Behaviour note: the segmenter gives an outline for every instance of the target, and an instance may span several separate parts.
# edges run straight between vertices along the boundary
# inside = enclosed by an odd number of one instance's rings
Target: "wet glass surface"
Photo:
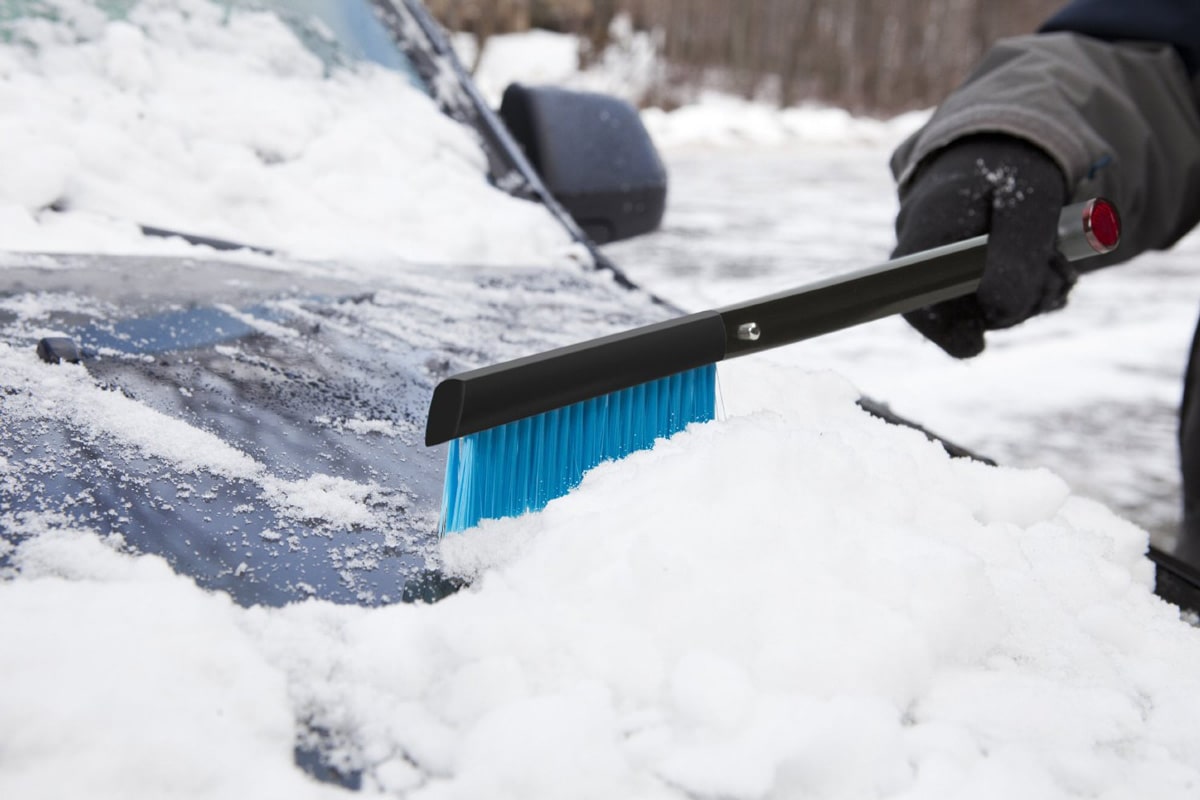
[[[11,270],[20,292],[0,293],[0,307],[18,308],[0,328],[0,339],[15,349],[12,384],[0,396],[0,452],[5,470],[0,512],[20,528],[33,518],[121,537],[125,547],[165,557],[177,571],[242,603],[276,605],[308,597],[364,605],[435,599],[455,587],[437,574],[437,533],[445,450],[423,446],[425,414],[434,383],[447,374],[637,324],[664,311],[604,278],[560,270],[401,268],[375,293],[349,283],[275,275],[220,262],[199,263],[160,258],[73,259],[53,270]],[[84,344],[86,375],[76,398],[50,397],[62,371],[79,367],[40,364],[33,353],[36,337],[51,328]],[[151,270],[160,278],[131,290],[128,277]],[[114,413],[92,411],[97,400],[118,405]],[[192,302],[198,288],[220,304]],[[142,434],[140,416],[154,433]]]

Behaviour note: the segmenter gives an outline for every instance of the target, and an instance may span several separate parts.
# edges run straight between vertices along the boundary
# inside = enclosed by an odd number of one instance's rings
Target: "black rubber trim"
[[[139,225],[141,232],[147,236],[163,238],[180,238],[190,244],[207,246],[219,251],[225,251],[246,250],[267,255],[275,255],[275,251],[266,248],[213,237],[188,233],[160,227],[147,225]]]
[[[1161,598],[1181,608],[1195,612],[1200,612],[1200,570],[1193,566],[1151,545],[1147,554],[1156,567],[1155,593]]]
[[[862,395],[857,402],[858,406],[871,415],[889,423],[911,428],[924,434],[930,441],[941,445],[947,454],[953,458],[963,458],[993,466],[997,466],[997,462],[970,449],[951,441],[943,436],[930,430],[922,425],[896,414],[887,404]]]

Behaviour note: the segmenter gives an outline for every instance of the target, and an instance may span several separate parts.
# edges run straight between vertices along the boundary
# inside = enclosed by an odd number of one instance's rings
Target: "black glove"
[[[898,243],[893,256],[905,255],[989,232],[989,240],[985,272],[975,295],[953,299],[905,315],[906,321],[952,356],[962,358],[978,355],[984,348],[984,331],[1012,326],[1039,313],[1061,308],[1077,275],[1056,249],[1057,222],[1067,194],[1063,172],[1044,151],[1020,139],[995,133],[965,137],[926,158],[902,192],[896,227]]]

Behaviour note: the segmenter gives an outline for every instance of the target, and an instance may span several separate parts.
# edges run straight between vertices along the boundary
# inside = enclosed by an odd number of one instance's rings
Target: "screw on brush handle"
[[[984,234],[967,240],[901,257],[874,267],[720,309],[726,332],[726,358],[762,351],[973,293],[978,287],[985,268],[988,236]],[[1071,261],[1113,251],[1120,241],[1120,221],[1114,205],[1101,197],[1064,207],[1059,217],[1057,245],[1063,256]]]

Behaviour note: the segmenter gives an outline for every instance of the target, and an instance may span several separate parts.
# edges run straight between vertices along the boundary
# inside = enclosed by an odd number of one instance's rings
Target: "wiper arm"
[[[138,224],[143,235],[166,238],[176,237],[182,239],[190,244],[207,246],[219,251],[230,251],[243,249],[266,255],[277,255],[273,249],[212,237],[182,232],[160,227]]]

